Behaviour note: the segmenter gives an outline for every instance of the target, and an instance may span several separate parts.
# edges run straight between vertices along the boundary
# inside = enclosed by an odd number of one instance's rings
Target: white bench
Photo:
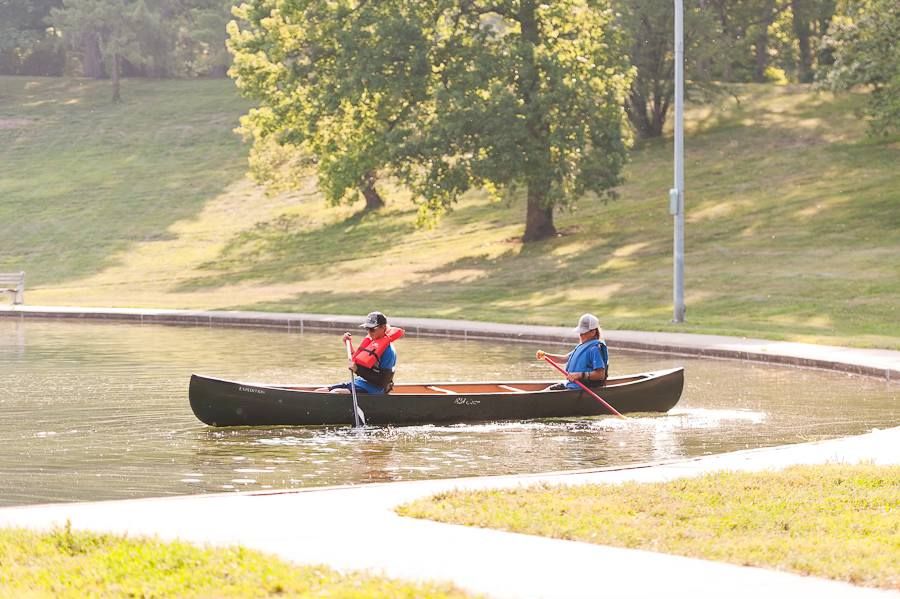
[[[0,273],[0,292],[2,292],[14,294],[13,304],[24,304],[25,272],[18,272],[16,273]]]

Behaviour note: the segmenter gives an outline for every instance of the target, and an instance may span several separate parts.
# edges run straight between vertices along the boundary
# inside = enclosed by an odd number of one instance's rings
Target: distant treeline
[[[230,18],[234,0],[0,0],[0,74],[13,75],[111,77],[110,68],[104,61],[105,51],[119,49],[122,74],[139,77],[225,76],[229,61],[225,46],[225,27]],[[838,0],[685,0],[687,53],[693,73],[691,78],[738,82],[777,80],[811,82],[816,64],[832,60],[822,41],[839,10]],[[641,69],[659,70],[669,76],[674,3],[670,0],[617,0],[614,7],[633,37],[632,59]]]
[[[878,94],[875,110],[887,118],[890,130],[900,110],[895,74],[900,44],[895,44],[900,10],[896,0],[684,0],[686,69],[689,94],[697,98],[713,88],[705,82],[811,82],[817,78],[834,89],[866,84]],[[0,75],[75,76],[112,79],[114,99],[118,99],[119,76],[164,78],[225,77],[232,60],[226,48],[226,27],[239,0],[0,0]],[[673,0],[609,0],[617,25],[629,37],[629,60],[637,70],[626,105],[629,120],[640,138],[660,136],[673,99]],[[532,0],[497,0],[489,4],[468,0],[434,0],[435,11],[478,4],[487,23],[493,15],[525,10]],[[284,0],[242,0],[255,8],[283,12],[294,6]],[[342,9],[352,11],[367,3],[362,0],[321,0],[322,10]],[[594,1],[595,8],[606,8],[606,2]]]
[[[234,2],[230,0],[0,0],[0,74],[40,76],[81,76],[93,78],[114,78],[118,75],[133,77],[171,78],[205,76],[226,77],[229,60],[225,45],[226,29]]]

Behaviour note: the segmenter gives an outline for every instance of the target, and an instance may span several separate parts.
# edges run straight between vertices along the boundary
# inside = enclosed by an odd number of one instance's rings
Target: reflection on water
[[[636,463],[833,437],[900,425],[900,384],[850,375],[732,362],[611,351],[616,374],[685,365],[686,387],[680,404],[667,415],[650,415],[622,420],[604,417],[545,421],[365,429],[284,427],[213,429],[195,419],[186,400],[189,375],[194,372],[248,381],[322,383],[343,380],[346,360],[338,335],[92,323],[0,320],[0,505],[121,498],[559,470]],[[555,379],[555,372],[533,358],[535,346],[407,337],[397,344],[400,363],[398,382],[498,379]]]

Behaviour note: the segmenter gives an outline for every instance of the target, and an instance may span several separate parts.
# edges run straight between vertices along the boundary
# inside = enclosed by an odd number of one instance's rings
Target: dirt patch
[[[16,129],[25,127],[31,124],[33,120],[21,118],[0,118],[0,130],[7,129]]]

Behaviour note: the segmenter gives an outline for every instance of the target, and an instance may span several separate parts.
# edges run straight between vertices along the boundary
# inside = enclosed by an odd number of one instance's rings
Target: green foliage
[[[399,507],[401,515],[607,545],[650,550],[754,566],[775,568],[873,586],[900,590],[900,466],[835,465],[799,466],[778,472],[750,473],[720,472],[696,478],[649,484],[593,485],[447,493]]]
[[[185,3],[177,2],[175,7],[170,12],[174,13],[175,46],[174,55],[175,69],[172,74],[178,76],[194,76],[199,75],[224,76],[230,63],[230,57],[226,48],[227,24],[231,19],[231,12],[236,0],[193,0]]]
[[[626,108],[630,122],[641,138],[661,137],[674,97],[674,3],[654,0],[616,0],[613,4],[616,10],[618,20],[628,37],[630,59],[637,72],[628,95]],[[684,59],[686,96],[697,99],[714,95],[720,89],[708,84],[722,56],[722,46],[726,43],[718,31],[717,24],[712,13],[699,2],[684,2]]]
[[[70,61],[76,74],[95,75],[85,63],[90,48],[95,46],[99,49],[107,71],[115,79],[117,67],[130,74],[159,77],[210,74],[222,76],[229,62],[225,46],[225,30],[233,0],[42,0],[31,6],[24,0],[0,0],[0,51],[10,47],[23,57],[35,51],[34,42],[22,37],[33,28],[32,37],[38,41],[47,37],[56,42],[54,48],[60,51],[59,36],[64,38],[75,61]],[[45,74],[23,67],[18,70],[24,74]],[[28,6],[27,12],[19,6]]]
[[[85,39],[95,40],[107,69],[111,74],[113,86],[112,101],[121,101],[119,83],[123,59],[138,65],[150,61],[150,55],[144,53],[145,47],[158,36],[159,16],[150,12],[143,0],[63,0],[62,7],[51,11],[50,21],[56,29],[63,31],[71,46],[78,46]]]
[[[605,193],[619,183],[627,145],[621,106],[631,75],[610,9],[603,1],[569,0],[542,5],[532,1],[468,2],[393,0],[375,3],[257,0],[236,9],[237,21],[229,25],[229,46],[236,57],[231,72],[240,90],[261,103],[242,120],[243,131],[264,149],[257,151],[257,173],[269,177],[287,157],[264,146],[273,142],[289,150],[313,155],[323,195],[332,203],[353,199],[379,171],[395,174],[411,187],[425,217],[447,211],[462,194],[475,186],[501,192],[526,187],[534,208],[543,211],[571,204],[585,192]],[[538,239],[554,232],[551,221],[548,228],[526,233],[525,238]]]
[[[49,31],[45,20],[52,9],[60,6],[60,0],[0,0],[0,74],[62,75],[64,66],[64,55],[53,32]]]
[[[255,142],[251,164],[257,180],[288,188],[297,184],[298,166],[311,163],[304,155],[313,157],[322,191],[330,203],[352,202],[372,181],[378,171],[390,163],[411,127],[411,114],[423,100],[429,76],[421,12],[396,0],[374,3],[260,0],[241,5],[233,12],[238,19],[228,25],[228,47],[235,57],[230,72],[241,92],[260,103],[241,120],[243,133]]]
[[[633,73],[626,56],[624,36],[615,23],[607,1],[576,0],[542,3],[524,0],[500,2],[436,3],[440,10],[432,70],[436,73],[431,114],[419,123],[422,133],[409,153],[416,168],[407,167],[400,171],[429,212],[448,209],[460,194],[473,187],[482,187],[498,195],[524,188],[528,200],[524,241],[534,241],[554,235],[552,208],[569,206],[586,193],[606,195],[620,182],[629,140],[625,130],[623,104]]]
[[[887,135],[900,131],[900,46],[897,42],[900,37],[900,11],[893,0],[847,0],[842,16],[833,22],[826,42],[833,55],[834,63],[820,73],[820,85],[838,91],[850,89],[856,86],[868,86],[872,91],[865,114],[870,118],[870,133],[878,135]]]
[[[783,84],[794,81],[810,82],[817,57],[827,61],[829,55],[817,49],[834,11],[834,0],[687,0],[684,5],[686,95],[692,100],[712,102],[724,89],[710,82],[729,83],[753,81]],[[674,96],[673,29],[674,11],[672,3],[652,0],[614,0],[621,24],[628,34],[631,60],[638,72],[629,94],[627,107],[629,119],[641,138],[661,137]]]

